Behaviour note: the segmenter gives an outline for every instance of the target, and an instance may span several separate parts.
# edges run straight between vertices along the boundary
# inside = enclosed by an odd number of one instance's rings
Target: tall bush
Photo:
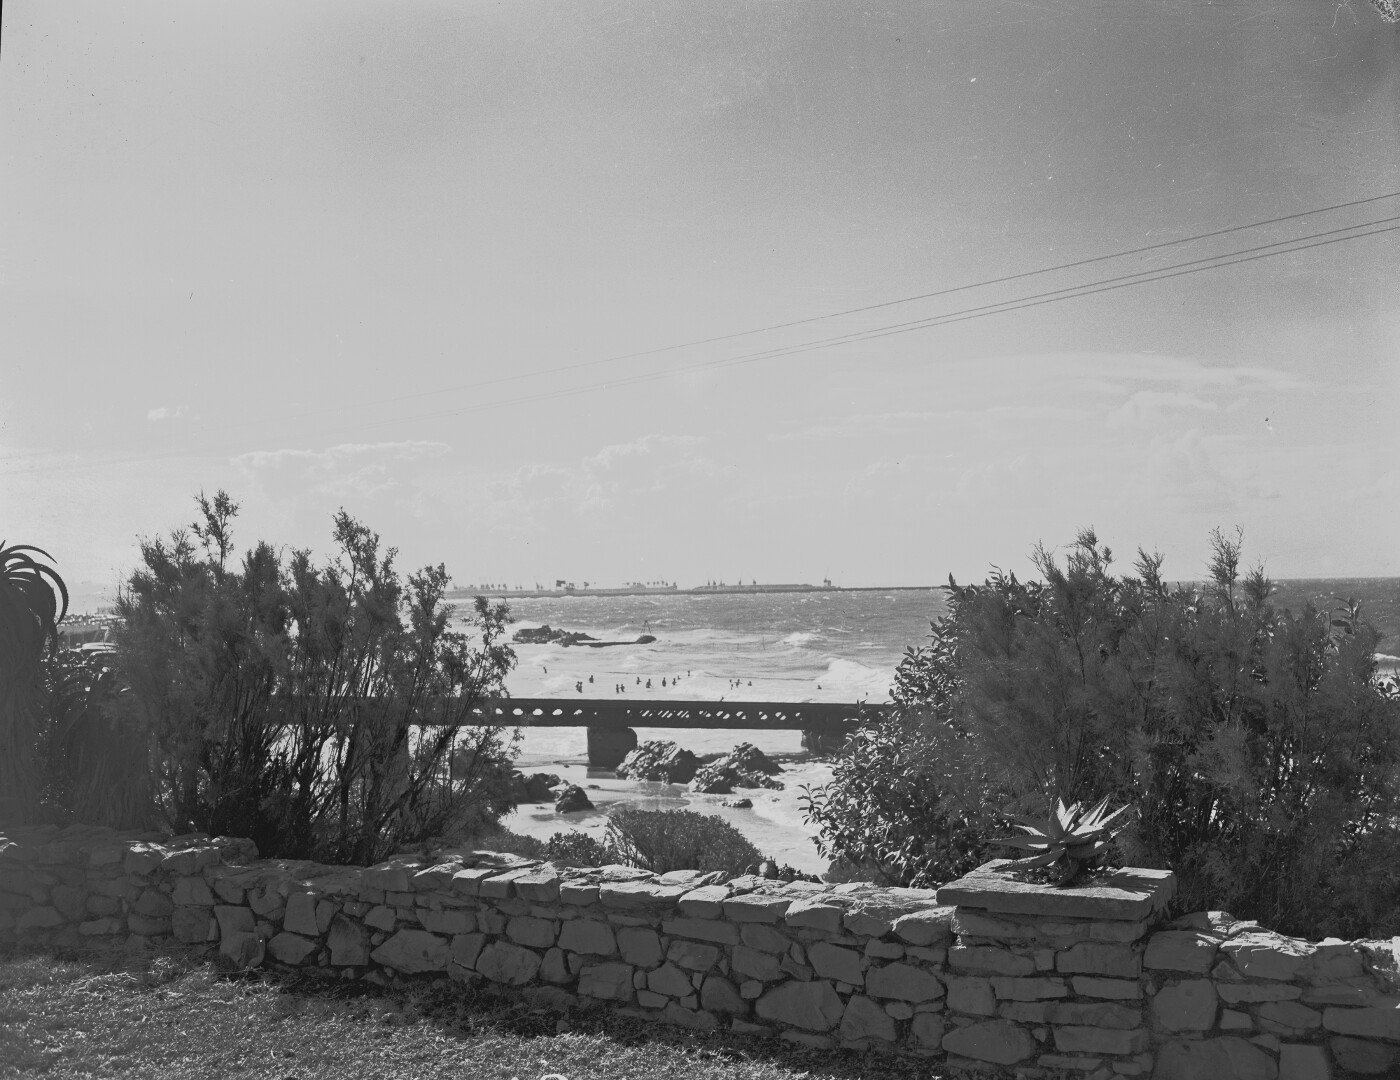
[[[1126,859],[1177,871],[1180,906],[1224,908],[1286,932],[1348,936],[1400,931],[1400,877],[1393,868],[1400,849],[1400,698],[1375,676],[1375,632],[1361,622],[1333,620],[1309,606],[1297,612],[1275,608],[1272,584],[1260,569],[1241,573],[1241,541],[1215,532],[1208,580],[1198,586],[1169,586],[1161,575],[1162,557],[1139,552],[1134,575],[1115,576],[1110,551],[1087,529],[1070,548],[1063,566],[1043,548],[1033,556],[1042,581],[1022,582],[998,571],[980,585],[948,585],[949,614],[933,626],[937,649],[905,659],[913,677],[937,676],[926,690],[908,679],[917,696],[947,711],[947,726],[960,734],[981,775],[998,778],[985,802],[1096,799],[1105,795],[1136,804],[1139,818],[1120,840]]]
[[[380,550],[380,537],[342,511],[334,519],[335,559],[320,567],[304,549],[286,555],[262,541],[233,560],[232,524],[239,507],[221,490],[212,500],[198,497],[200,516],[190,528],[141,543],[142,562],[118,600],[117,671],[154,745],[153,789],[160,813],[171,827],[251,837],[265,855],[369,863],[398,847],[473,831],[508,810],[510,736],[503,729],[463,725],[483,697],[499,695],[515,656],[502,640],[508,610],[476,601],[478,643],[449,627],[448,576],[441,565],[401,577],[394,565],[395,549]]]
[[[57,625],[67,612],[68,594],[61,576],[51,567],[34,556],[51,561],[49,554],[31,545],[7,545],[0,540],[0,820],[21,825],[39,819],[41,786],[38,752],[42,713],[44,658],[57,644]]]

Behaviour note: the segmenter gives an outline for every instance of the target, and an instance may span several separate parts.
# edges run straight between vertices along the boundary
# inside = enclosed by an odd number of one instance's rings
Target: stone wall
[[[630,868],[561,868],[483,852],[442,852],[432,858],[403,856],[368,869],[257,859],[247,841],[193,837],[164,839],[92,829],[13,829],[0,843],[0,943],[205,948],[227,967],[280,966],[384,983],[429,973],[470,984],[492,984],[558,1007],[593,1002],[678,1025],[784,1039],[804,1046],[873,1048],[928,1057],[950,1074],[981,1069],[1007,1077],[1263,1078],[1267,1080],[1400,1074],[1400,981],[1392,942],[1303,942],[1215,913],[1191,915],[1159,929],[1155,920],[1171,875],[1124,880],[1116,890],[1003,889],[990,872],[932,891],[779,882],[686,872],[656,876]]]

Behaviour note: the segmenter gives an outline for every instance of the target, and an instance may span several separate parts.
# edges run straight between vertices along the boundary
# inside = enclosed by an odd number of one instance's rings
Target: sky
[[[192,522],[195,494],[224,489],[240,503],[235,544],[261,539],[330,556],[332,517],[342,507],[399,549],[403,568],[443,562],[458,583],[831,581],[848,587],[979,578],[993,565],[1025,573],[1034,544],[1063,545],[1091,525],[1127,566],[1136,547],[1163,552],[1168,576],[1200,576],[1212,529],[1243,530],[1245,555],[1276,577],[1400,576],[1400,230],[1400,173],[1400,31],[1362,1],[986,0],[980,3],[614,2],[52,2],[9,0],[0,52],[0,539],[44,547],[68,580],[111,589],[137,564],[140,540]]]

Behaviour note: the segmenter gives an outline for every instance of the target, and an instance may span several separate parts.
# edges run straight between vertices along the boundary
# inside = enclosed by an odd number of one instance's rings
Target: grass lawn
[[[14,951],[0,954],[0,1078],[86,1076],[192,1078],[250,1077],[293,1080],[345,1077],[474,1080],[848,1080],[858,1078],[929,1079],[937,1075],[928,1063],[845,1052],[805,1052],[781,1043],[681,1031],[600,1011],[578,1011],[566,1017],[439,982],[390,991],[373,986],[266,975],[227,976],[198,958]]]

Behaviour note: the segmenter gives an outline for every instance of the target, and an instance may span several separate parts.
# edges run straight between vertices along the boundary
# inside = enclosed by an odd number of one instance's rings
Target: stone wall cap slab
[[[691,890],[684,886],[666,886],[647,881],[604,882],[599,889],[600,900],[604,907],[619,910],[669,909]]]
[[[1066,888],[1017,880],[1004,870],[1010,860],[994,860],[936,891],[939,904],[971,907],[996,912],[1131,921],[1143,920],[1164,908],[1175,892],[1175,878],[1171,871],[1140,868],[1122,868],[1106,873],[1090,883]]]

